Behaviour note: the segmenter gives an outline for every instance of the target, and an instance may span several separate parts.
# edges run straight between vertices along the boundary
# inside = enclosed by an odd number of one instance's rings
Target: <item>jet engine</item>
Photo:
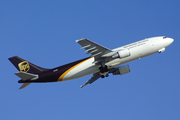
[[[122,50],[121,50],[116,53],[111,57],[113,58],[124,58],[130,56],[130,53],[128,49],[124,49]]]
[[[130,72],[130,70],[129,65],[124,65],[126,66],[121,66],[117,68],[116,68],[114,72],[111,73],[114,75],[122,75]]]
[[[165,51],[165,48],[163,48],[157,51],[159,52],[157,53],[161,53]]]

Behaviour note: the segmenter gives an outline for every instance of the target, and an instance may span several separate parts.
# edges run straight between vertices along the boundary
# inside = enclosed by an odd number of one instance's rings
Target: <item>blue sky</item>
[[[111,119],[134,120],[160,120],[180,120],[180,86],[179,68],[180,54],[179,46],[180,16],[180,2],[177,0],[128,0],[124,1],[116,0],[91,0],[87,1],[79,0],[74,1],[72,0],[61,1],[57,0],[50,1],[46,0],[29,0],[25,1],[21,0],[7,0],[5,1],[0,1],[0,38],[1,42],[0,47],[1,60],[0,65],[1,78],[0,85],[0,119],[5,120],[13,119],[24,120],[41,119],[45,120],[54,119],[70,120],[74,119],[83,120],[107,120]],[[130,66],[131,71],[129,74],[118,76],[111,75],[107,78],[99,80],[81,89],[80,85],[84,84],[92,75],[65,82],[37,84],[33,84],[22,90],[17,89],[22,85],[16,82],[20,79],[13,74],[18,71],[8,60],[8,58],[17,55],[37,65],[47,68],[53,68],[83,58],[88,57],[75,41],[82,38],[87,38],[111,49],[150,37],[159,36],[164,36],[174,38],[174,43],[169,46],[163,54],[156,54],[126,64]]]

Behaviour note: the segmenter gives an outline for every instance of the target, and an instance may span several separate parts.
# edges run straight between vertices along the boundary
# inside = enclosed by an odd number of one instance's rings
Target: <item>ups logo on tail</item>
[[[28,61],[24,61],[18,64],[19,68],[20,71],[23,72],[27,72],[31,69],[30,68]]]

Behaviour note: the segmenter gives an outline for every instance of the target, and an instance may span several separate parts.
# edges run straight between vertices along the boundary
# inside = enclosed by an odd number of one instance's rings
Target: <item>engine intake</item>
[[[130,72],[130,70],[129,65],[124,65],[126,66],[121,66],[117,68],[116,69],[112,74],[115,75],[122,75]]]
[[[112,56],[112,58],[122,58],[120,59],[130,56],[130,53],[128,49],[124,49],[120,51],[119,51]]]

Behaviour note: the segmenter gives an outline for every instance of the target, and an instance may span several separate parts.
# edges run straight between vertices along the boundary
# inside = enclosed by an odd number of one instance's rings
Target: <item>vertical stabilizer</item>
[[[48,70],[46,69],[45,69],[33,64],[34,63],[31,63],[17,56],[13,56],[15,57],[8,58],[11,62],[18,70],[22,72],[33,73],[38,73]]]

